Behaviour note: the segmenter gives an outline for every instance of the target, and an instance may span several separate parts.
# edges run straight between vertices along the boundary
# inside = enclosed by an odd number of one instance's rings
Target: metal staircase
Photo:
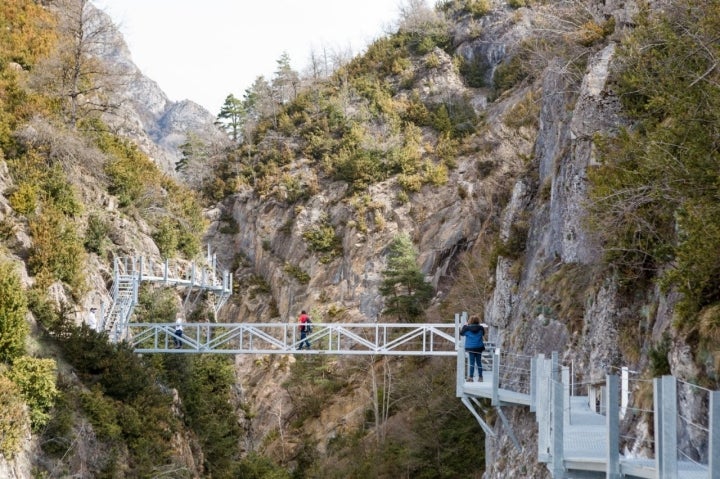
[[[147,260],[143,257],[120,257],[114,259],[113,270],[113,288],[112,292],[113,302],[102,316],[100,330],[107,332],[111,342],[129,340],[129,329],[131,317],[138,300],[138,290],[141,283],[146,282],[185,289],[186,303],[193,291],[212,293],[214,295],[213,310],[216,315],[232,293],[232,277],[228,271],[223,271],[221,279],[216,276],[216,257],[208,255],[208,266],[185,262],[165,260],[159,263]]]
[[[130,258],[115,258],[114,263],[114,278],[112,295],[113,297],[113,302],[106,314],[102,318],[101,329],[107,332],[112,342],[117,342],[122,340],[134,308],[137,303],[139,282],[138,277],[134,268],[134,261],[128,261]]]

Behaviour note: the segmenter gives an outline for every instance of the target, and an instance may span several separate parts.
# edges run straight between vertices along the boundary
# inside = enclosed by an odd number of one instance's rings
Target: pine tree
[[[220,123],[229,134],[233,141],[239,141],[241,126],[247,115],[247,112],[243,101],[237,98],[233,94],[229,94],[226,98],[217,117]]]
[[[396,314],[399,320],[414,321],[422,315],[433,294],[433,287],[425,281],[424,275],[417,264],[417,252],[411,240],[407,235],[403,234],[395,238],[391,244],[390,249],[387,268],[383,273],[384,279],[380,289],[381,294],[385,297],[386,303],[385,313]]]

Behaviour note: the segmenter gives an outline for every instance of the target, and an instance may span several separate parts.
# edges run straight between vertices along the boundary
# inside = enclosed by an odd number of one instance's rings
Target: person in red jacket
[[[308,315],[305,310],[302,310],[299,319],[300,344],[298,349],[303,349],[304,345],[309,349],[311,348],[311,344],[306,335],[312,331],[311,321]]]

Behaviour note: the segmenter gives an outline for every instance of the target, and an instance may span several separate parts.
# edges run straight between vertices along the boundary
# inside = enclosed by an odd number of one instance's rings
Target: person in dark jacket
[[[483,373],[481,359],[481,353],[485,350],[484,341],[483,341],[485,333],[484,327],[480,325],[478,316],[471,316],[468,323],[461,328],[460,335],[465,337],[465,350],[468,354],[469,358],[469,373],[468,382],[473,382],[475,366],[477,364],[479,381],[483,381]]]

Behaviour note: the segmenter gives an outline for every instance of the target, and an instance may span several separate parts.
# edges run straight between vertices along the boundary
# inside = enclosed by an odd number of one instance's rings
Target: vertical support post
[[[101,332],[105,330],[106,319],[106,309],[105,302],[101,300],[100,307],[100,316],[99,318],[97,331]]]
[[[530,412],[535,412],[537,409],[536,403],[537,399],[537,379],[538,357],[531,357],[530,368],[530,404],[529,408]]]
[[[552,366],[551,373],[551,379],[556,382],[560,382],[559,358],[557,351],[553,351],[551,355]]]
[[[500,348],[496,347],[494,350],[492,368],[493,366],[493,374],[492,378],[493,382],[492,387],[492,393],[491,406],[499,406],[499,380],[500,372],[499,374],[500,364]]]
[[[168,281],[168,273],[169,265],[169,261],[166,257],[164,264],[164,270],[163,275],[164,281],[167,285]]]
[[[570,369],[566,366],[561,367],[561,374],[563,390],[563,401],[565,405],[563,409],[563,417],[565,426],[570,424],[570,409],[571,405],[570,400]]]
[[[710,393],[709,412],[709,461],[709,479],[720,479],[720,391],[713,391]]]
[[[551,466],[552,474],[554,479],[559,479],[564,477],[564,450],[563,446],[564,432],[564,415],[563,411],[564,407],[563,401],[564,395],[563,384],[555,379],[552,383],[552,399],[553,417],[552,426],[553,430],[552,439],[552,459]]]
[[[139,268],[138,277],[139,281],[142,281],[144,268],[144,256],[141,256],[139,259]]]
[[[629,396],[629,371],[627,367],[621,367],[621,377],[620,416],[623,420],[627,411]]]
[[[549,459],[548,453],[549,449],[548,441],[549,437],[549,401],[550,397],[549,392],[549,376],[550,360],[543,357],[542,353],[539,357],[537,385],[538,392],[537,397],[537,407],[536,418],[538,425],[538,461],[547,463]]]
[[[655,461],[659,479],[677,479],[677,390],[676,379],[672,376],[667,375],[660,378],[654,378],[654,394],[655,450]]]
[[[456,313],[455,316],[455,333],[457,358],[456,367],[457,365],[456,376],[456,397],[464,397],[463,386],[465,378],[465,362],[464,355],[465,357],[464,344],[464,337],[459,335],[461,324],[460,315]],[[376,342],[377,344],[378,334],[376,330]]]
[[[606,418],[607,432],[607,468],[606,479],[620,479],[619,448],[619,411],[617,398],[618,394],[618,377],[615,375],[606,375],[606,389],[607,396],[606,400],[607,410]]]

